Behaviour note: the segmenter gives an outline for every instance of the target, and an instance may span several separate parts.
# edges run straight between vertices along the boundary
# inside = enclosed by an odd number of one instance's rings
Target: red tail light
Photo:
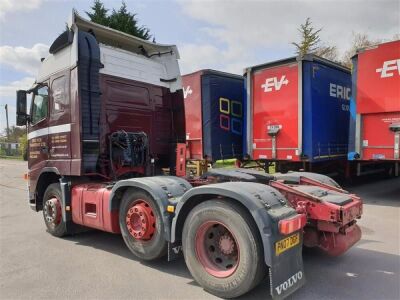
[[[306,215],[304,214],[300,214],[290,219],[284,219],[279,221],[279,229],[280,233],[286,235],[291,233],[297,231],[305,226],[306,222]]]

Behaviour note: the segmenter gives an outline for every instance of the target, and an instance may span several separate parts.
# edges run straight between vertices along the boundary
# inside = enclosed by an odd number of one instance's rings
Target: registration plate
[[[290,236],[275,243],[275,249],[276,255],[279,255],[285,251],[299,244],[300,240],[300,234],[298,233],[295,234]]]

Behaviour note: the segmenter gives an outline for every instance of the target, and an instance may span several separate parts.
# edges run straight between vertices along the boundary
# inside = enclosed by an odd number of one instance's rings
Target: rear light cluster
[[[294,218],[280,220],[278,225],[279,227],[279,231],[281,234],[286,235],[299,230],[304,227],[307,221],[306,216],[305,214],[298,214],[297,216],[293,217]]]

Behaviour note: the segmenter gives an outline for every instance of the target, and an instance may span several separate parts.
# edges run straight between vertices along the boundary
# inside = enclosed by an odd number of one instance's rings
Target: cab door
[[[69,93],[69,71],[65,71],[57,74],[50,78],[50,92],[49,115],[49,157],[50,161],[49,163],[52,167],[56,167],[62,174],[69,174],[70,170],[71,149],[70,145],[71,125],[70,100]]]
[[[28,126],[28,153],[29,157],[28,161],[28,165],[31,174],[31,178],[34,179],[39,171],[45,166],[49,156],[48,137],[49,115],[49,89],[47,83],[38,86],[33,92],[31,106],[30,116],[31,114],[30,122]]]

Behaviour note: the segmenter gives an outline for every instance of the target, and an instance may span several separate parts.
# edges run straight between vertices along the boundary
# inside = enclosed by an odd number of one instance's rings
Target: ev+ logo
[[[270,92],[274,90],[279,91],[283,85],[288,85],[289,81],[284,74],[278,81],[278,79],[277,77],[269,78],[266,79],[264,84],[261,85],[261,86],[264,90],[264,92]]]
[[[187,88],[183,88],[184,98],[185,100],[187,97],[187,96],[191,95],[193,92],[190,86],[185,87]]]
[[[400,74],[400,59],[394,59],[396,60],[392,60],[386,61],[384,62],[382,68],[380,68],[376,69],[376,72],[379,73],[381,78],[393,77],[395,73],[395,71],[396,69],[399,76]]]

